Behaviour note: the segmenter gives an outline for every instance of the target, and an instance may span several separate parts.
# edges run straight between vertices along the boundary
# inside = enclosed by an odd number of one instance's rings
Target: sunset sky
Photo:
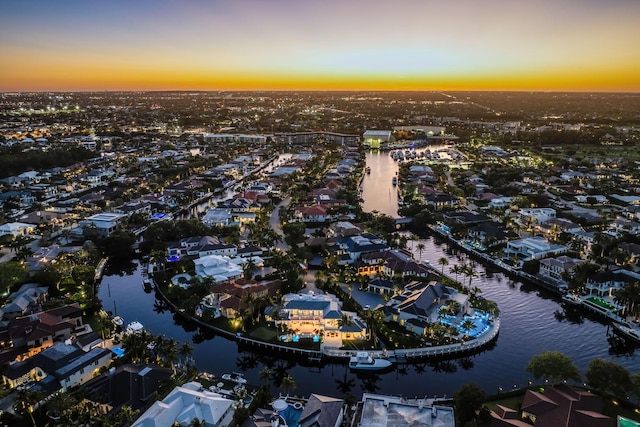
[[[144,90],[476,90],[640,91],[640,0],[218,0],[4,0],[0,2],[0,91]]]

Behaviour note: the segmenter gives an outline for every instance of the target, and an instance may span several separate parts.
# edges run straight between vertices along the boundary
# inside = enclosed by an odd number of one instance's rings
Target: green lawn
[[[586,300],[606,310],[615,310],[615,307],[609,303],[599,298],[594,297],[590,297]]]
[[[260,326],[255,329],[251,331],[248,335],[251,338],[260,340],[268,342],[275,341],[278,335],[277,331],[275,329],[262,326]]]

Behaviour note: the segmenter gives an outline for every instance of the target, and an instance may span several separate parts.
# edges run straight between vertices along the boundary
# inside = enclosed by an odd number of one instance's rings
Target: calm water
[[[295,393],[306,395],[315,392],[339,396],[347,389],[357,396],[363,391],[416,396],[450,395],[463,384],[470,381],[478,383],[490,393],[525,385],[532,379],[524,368],[532,356],[546,350],[558,350],[570,356],[584,373],[590,360],[597,357],[610,359],[625,366],[632,374],[640,371],[640,360],[637,355],[611,356],[606,338],[607,327],[576,312],[564,314],[558,299],[532,286],[513,281],[496,270],[475,264],[479,277],[472,282],[481,289],[485,297],[498,302],[501,313],[501,330],[495,348],[472,357],[442,363],[402,366],[390,373],[360,377],[350,372],[345,365],[328,365],[319,370],[300,366],[295,363],[276,363],[273,370],[288,373],[295,379],[297,386]],[[197,329],[179,319],[170,312],[158,309],[154,293],[144,293],[142,285],[143,277],[137,264],[130,264],[127,269],[108,267],[98,292],[105,308],[123,317],[126,323],[137,320],[154,334],[161,334],[194,344],[194,357],[199,368],[218,375],[226,372],[244,371],[250,383],[260,384],[259,373],[264,365],[260,358],[272,356],[262,351],[260,357],[248,352],[239,352],[236,343]],[[372,169],[371,175],[365,177],[363,197],[366,210],[390,214],[397,209],[397,197],[388,197],[388,192],[394,192],[391,182],[397,167],[387,153],[367,154],[367,163]],[[446,244],[430,238],[408,244],[414,248],[420,243],[426,245],[420,257],[438,268],[438,259],[444,255],[449,261],[445,273],[456,263],[470,262],[464,254],[457,252]],[[279,388],[272,386],[274,392]]]

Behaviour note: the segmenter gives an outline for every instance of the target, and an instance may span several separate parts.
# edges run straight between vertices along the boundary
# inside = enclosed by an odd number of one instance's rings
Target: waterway
[[[319,369],[304,367],[294,362],[275,362],[274,371],[291,374],[297,384],[294,393],[305,395],[315,392],[340,397],[346,389],[357,396],[363,391],[416,396],[452,395],[463,383],[474,382],[481,385],[489,394],[524,386],[533,378],[524,369],[531,357],[545,350],[558,350],[571,357],[583,373],[592,359],[600,357],[612,360],[625,366],[632,374],[640,371],[640,358],[635,354],[616,355],[610,353],[606,337],[607,326],[581,312],[571,311],[565,313],[558,299],[534,286],[514,281],[496,269],[475,263],[478,276],[471,284],[480,288],[484,297],[497,301],[501,314],[501,329],[495,347],[474,356],[446,362],[403,366],[389,373],[372,375],[355,375],[344,365],[328,365]],[[250,383],[260,384],[259,372],[264,366],[263,358],[273,356],[262,350],[260,355],[239,351],[236,343],[197,328],[159,305],[153,292],[147,294],[143,289],[143,269],[135,262],[125,266],[107,265],[99,291],[104,308],[123,317],[126,323],[137,320],[153,333],[192,343],[195,349],[193,354],[198,368],[219,375],[226,372],[243,371]],[[372,153],[367,155],[367,164],[373,171],[364,181],[363,194],[365,209],[391,214],[397,207],[397,200],[387,198],[385,203],[375,201],[373,194],[385,195],[394,189],[391,182],[397,167],[387,153]],[[467,256],[434,237],[408,243],[416,255],[439,269],[438,258],[445,257],[449,263],[444,269],[445,273],[457,263],[472,262]],[[416,250],[419,242],[425,246],[421,254]],[[271,391],[278,392],[278,387],[274,384]]]

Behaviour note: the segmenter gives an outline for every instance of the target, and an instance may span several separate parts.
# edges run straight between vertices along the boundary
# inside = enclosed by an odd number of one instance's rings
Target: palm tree
[[[33,415],[34,407],[36,405],[42,400],[43,396],[42,391],[32,391],[28,389],[22,389],[17,392],[15,401],[14,406],[14,410],[19,414],[23,416],[28,415],[30,418],[34,427],[36,427],[36,423],[35,419]]]
[[[614,296],[614,301],[623,306],[623,315],[627,313],[631,314],[637,317],[639,313],[638,307],[640,307],[640,281],[635,281],[624,285],[621,289],[617,290]]]
[[[419,259],[422,260],[421,256],[426,247],[425,246],[423,243],[419,243],[417,246],[417,249],[419,253]]]
[[[289,375],[287,374],[283,379],[282,377],[281,386],[288,395],[289,390],[290,391],[291,391],[295,390],[297,386],[294,379]]]
[[[183,357],[185,358],[185,364],[187,359],[191,354],[192,354],[194,349],[192,345],[186,342],[184,343],[182,343],[182,344],[178,350],[178,354]]]
[[[443,271],[445,266],[449,265],[449,262],[447,258],[445,257],[441,257],[438,259],[438,263],[441,267],[441,275],[444,275]]]
[[[474,267],[470,264],[465,264],[462,268],[462,273],[468,278],[468,282],[467,289],[471,290],[471,285],[472,279],[478,277],[477,272]]]
[[[138,414],[139,410],[133,410],[131,406],[127,405],[121,407],[120,413],[123,419],[122,421],[126,421],[129,425],[131,424],[135,416]]]
[[[471,320],[469,319],[467,319],[462,322],[461,327],[463,329],[467,332],[467,334],[473,329],[475,329],[475,323]]]
[[[449,270],[450,272],[455,274],[455,279],[457,283],[458,280],[458,274],[462,273],[461,272],[461,268],[460,266],[456,264]]]

